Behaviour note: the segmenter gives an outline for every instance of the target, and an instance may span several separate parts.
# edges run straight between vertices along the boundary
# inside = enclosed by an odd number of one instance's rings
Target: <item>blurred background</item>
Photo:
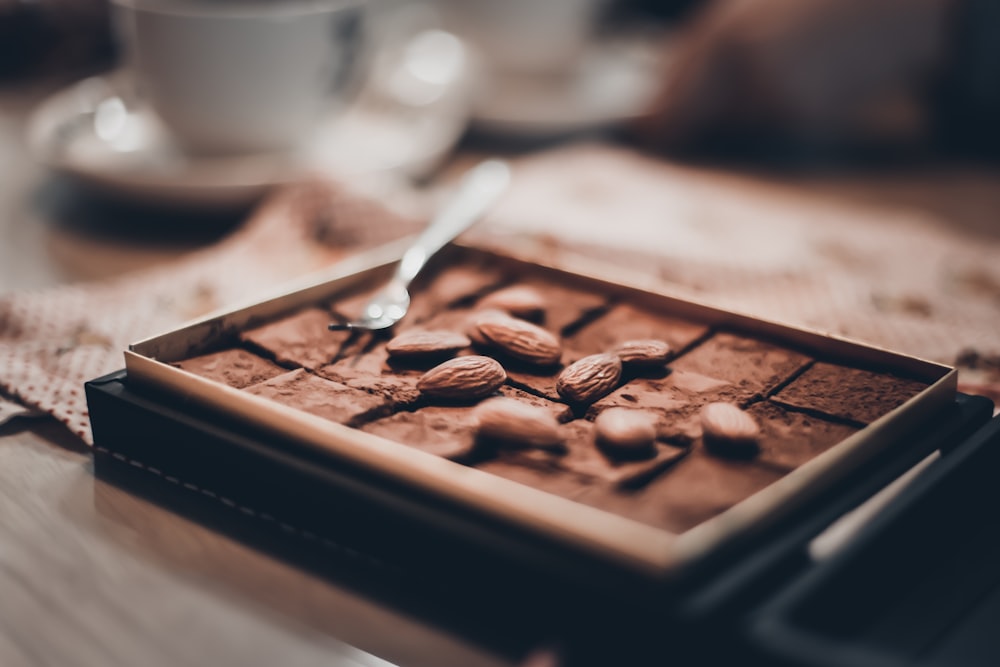
[[[549,64],[531,25],[545,28],[549,43],[560,38],[549,23],[585,21],[591,39],[642,33],[647,40],[662,42],[660,86],[637,136],[649,145],[676,154],[749,152],[763,157],[839,156],[947,150],[994,157],[1000,149],[995,119],[1000,108],[1000,48],[993,36],[1000,25],[1000,7],[988,0],[805,0],[611,0],[544,3],[561,9],[540,9],[537,3],[507,3],[499,10],[484,3],[441,0],[427,5],[482,52],[489,64],[509,66],[517,53],[523,62],[514,67],[543,69]],[[0,81],[6,88],[39,78],[69,80],[109,69],[119,59],[106,0],[1,0],[0,5]],[[382,2],[396,12],[416,3]],[[561,112],[570,117],[579,111],[566,107]]]

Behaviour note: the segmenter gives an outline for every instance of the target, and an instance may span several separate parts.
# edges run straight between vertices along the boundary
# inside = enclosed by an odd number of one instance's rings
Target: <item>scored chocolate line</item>
[[[271,351],[266,348],[251,341],[240,339],[238,347],[258,356],[268,360],[283,368],[290,370],[295,370],[303,367],[290,361],[283,362],[277,359],[276,355]]]
[[[530,394],[536,397],[544,399],[554,403],[568,404],[564,399],[560,398],[556,399],[535,389],[529,385],[519,382],[508,376],[508,377],[504,384]]]
[[[794,371],[784,380],[776,384],[773,388],[766,392],[766,398],[771,398],[797,379],[813,366],[815,365],[816,361],[815,359],[811,359]]]
[[[702,345],[722,330],[715,327],[708,327],[704,333],[692,340],[675,352],[673,352],[668,362],[667,367],[669,369],[669,364]]]
[[[768,398],[759,393],[755,393],[747,399],[739,403],[739,407],[744,410],[747,410],[754,405],[764,402],[768,401]]]
[[[618,301],[612,299],[599,306],[590,309],[583,312],[577,319],[563,327],[561,331],[556,333],[563,338],[572,336],[586,326],[608,313],[614,305],[617,305]]]
[[[826,413],[818,409],[799,406],[791,405],[782,401],[776,397],[770,397],[768,400],[791,412],[795,412],[834,423],[842,424],[856,428],[860,430],[866,428],[869,424],[867,423]]]
[[[756,392],[746,399],[739,403],[740,407],[745,410],[754,405],[768,400],[774,397],[780,391],[798,378],[816,363],[815,359],[811,359],[790,373],[788,377],[780,381],[772,388],[764,392]]]
[[[353,359],[347,365],[355,367],[363,355],[372,351],[379,343],[381,337],[370,332],[363,332],[355,330],[351,332],[351,336],[343,344],[334,359],[328,362],[328,365],[335,363],[350,356]],[[363,337],[367,336],[361,344],[357,347],[351,347],[352,339],[357,335],[359,343]]]
[[[447,310],[468,307],[472,307],[476,302],[492,292],[499,290],[511,285],[513,281],[509,276],[505,276],[496,283],[483,285],[471,292],[443,305],[443,310]]]

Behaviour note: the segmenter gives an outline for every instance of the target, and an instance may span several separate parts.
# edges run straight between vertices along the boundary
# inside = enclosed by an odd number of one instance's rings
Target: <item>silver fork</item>
[[[402,257],[392,278],[369,302],[358,319],[346,322],[330,323],[329,330],[380,330],[390,328],[405,316],[410,305],[409,285],[427,263],[440,249],[479,219],[506,189],[510,179],[510,170],[505,162],[498,160],[486,160],[470,170],[463,178],[455,195],[436,216]]]

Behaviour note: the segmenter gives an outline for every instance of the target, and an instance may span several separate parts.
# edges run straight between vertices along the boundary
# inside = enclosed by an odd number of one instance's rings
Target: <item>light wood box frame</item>
[[[924,380],[930,385],[917,396],[730,509],[678,535],[532,488],[280,404],[192,374],[169,364],[202,352],[243,330],[316,302],[324,302],[383,280],[406,246],[405,242],[390,244],[359,255],[281,289],[277,294],[248,305],[212,315],[130,345],[124,356],[130,381],[164,390],[259,427],[262,432],[278,434],[371,469],[559,541],[638,574],[665,580],[729,541],[767,527],[798,504],[830,488],[890,444],[919,426],[927,416],[953,402],[957,391],[956,369],[835,336],[753,317],[673,296],[665,285],[649,277],[561,253],[558,268],[508,254],[460,245],[450,249],[450,255],[499,262],[516,271],[541,273],[564,282],[608,292],[654,311],[777,341],[842,363],[875,366]]]

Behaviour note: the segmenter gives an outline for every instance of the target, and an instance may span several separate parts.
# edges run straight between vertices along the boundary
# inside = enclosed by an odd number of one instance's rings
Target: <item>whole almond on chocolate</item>
[[[558,337],[546,330],[529,322],[491,310],[476,318],[475,327],[478,337],[489,345],[503,352],[513,358],[533,364],[547,366],[558,363],[562,355],[562,347]]]
[[[515,399],[503,397],[497,397],[486,400],[475,407],[473,413],[478,422],[477,435],[483,438],[517,446],[550,449],[562,448],[563,440],[558,423],[553,415],[544,408],[523,403]]]
[[[596,442],[609,454],[625,457],[632,457],[653,452],[656,436],[656,415],[645,410],[620,407],[606,409],[598,415],[594,421]]]
[[[386,350],[391,357],[433,356],[456,352],[470,345],[471,341],[466,335],[456,332],[437,330],[410,330],[397,335],[386,344]]]
[[[506,373],[500,363],[491,358],[479,355],[474,355],[451,359],[429,370],[418,380],[417,389],[428,397],[452,400],[473,401],[486,397],[495,392],[506,380]]]
[[[704,444],[710,451],[724,456],[745,458],[757,454],[760,429],[756,421],[747,413],[734,404],[722,402],[716,402],[704,406],[700,412],[700,418]]]
[[[655,339],[643,339],[626,341],[618,345],[613,351],[621,360],[625,366],[650,367],[664,366],[669,358],[671,351],[670,345],[664,341]]]
[[[475,345],[483,347],[490,347],[490,341],[481,334],[479,330],[480,323],[491,317],[500,318],[507,318],[511,316],[504,311],[490,308],[477,311],[471,316],[468,322],[465,333]]]
[[[622,365],[617,355],[602,353],[585,357],[566,367],[557,378],[556,388],[560,396],[577,403],[591,403],[615,389],[621,377]]]
[[[547,302],[544,296],[537,289],[523,285],[515,285],[498,290],[483,297],[478,305],[484,308],[498,309],[520,318],[531,320],[540,319],[544,314]]]

